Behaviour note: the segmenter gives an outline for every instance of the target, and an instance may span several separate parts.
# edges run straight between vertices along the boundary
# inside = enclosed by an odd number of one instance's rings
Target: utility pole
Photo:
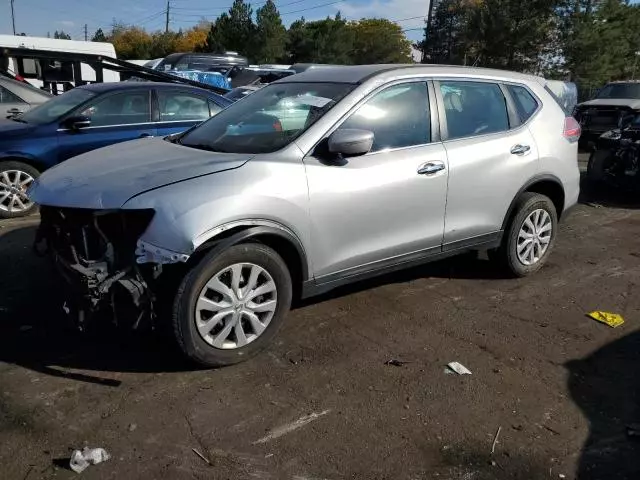
[[[170,10],[170,0],[167,0],[166,14],[166,18],[165,33],[167,33],[169,32],[169,28]]]
[[[15,37],[16,33],[15,21],[14,4],[14,0],[10,0],[11,10],[12,22],[13,30],[13,34]]]
[[[88,41],[88,26],[85,22],[84,29],[84,35],[85,41]]]

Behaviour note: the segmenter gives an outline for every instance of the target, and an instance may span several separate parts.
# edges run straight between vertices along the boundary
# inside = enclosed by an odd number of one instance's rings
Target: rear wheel
[[[502,246],[489,257],[497,259],[509,268],[511,272],[517,276],[523,277],[538,271],[544,264],[549,256],[555,244],[557,228],[557,213],[553,202],[546,196],[531,192],[526,192],[520,198],[517,203],[514,215],[506,231]]]
[[[214,367],[237,363],[254,355],[266,347],[277,332],[291,304],[292,292],[291,278],[285,262],[274,250],[262,244],[242,244],[231,247],[222,253],[216,252],[206,256],[184,279],[178,291],[174,304],[173,327],[178,344],[187,356],[201,364]]]
[[[33,182],[39,175],[38,171],[30,165],[20,162],[14,161],[0,162],[0,218],[15,218],[29,215],[33,213],[37,210],[37,206],[26,195],[26,191]]]

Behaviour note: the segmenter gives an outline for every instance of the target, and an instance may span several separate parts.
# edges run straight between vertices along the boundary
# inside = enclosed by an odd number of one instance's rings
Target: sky
[[[84,40],[84,25],[87,24],[89,39],[98,28],[107,31],[114,20],[128,24],[142,27],[149,31],[164,29],[167,0],[14,0],[16,27],[17,34],[23,32],[31,36],[44,36],[57,30],[64,30],[75,40]],[[316,20],[335,15],[339,11],[346,19],[358,19],[364,17],[386,18],[395,21],[401,25],[411,40],[419,40],[423,37],[424,18],[427,14],[429,0],[275,0],[286,26],[303,15],[308,20]],[[204,17],[211,20],[228,9],[233,0],[170,0],[170,29],[175,30],[188,28]],[[12,34],[10,0],[0,0],[0,34]],[[264,0],[249,1],[255,10],[263,4]]]

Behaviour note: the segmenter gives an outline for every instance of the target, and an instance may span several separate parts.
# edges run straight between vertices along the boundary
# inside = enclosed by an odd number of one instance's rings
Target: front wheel
[[[514,215],[505,234],[502,246],[495,255],[517,276],[523,277],[538,271],[544,264],[549,256],[555,244],[556,235],[558,226],[556,209],[552,201],[546,196],[528,191],[522,195],[518,201]]]
[[[26,216],[36,212],[37,206],[27,197],[26,192],[29,187],[39,175],[38,171],[30,165],[20,162],[14,161],[0,162],[0,218],[13,218]]]
[[[292,297],[292,286],[290,274],[284,261],[274,250],[262,244],[251,243],[233,246],[221,253],[213,252],[205,257],[184,279],[175,298],[173,320],[174,332],[179,345],[186,355],[200,364],[213,367],[234,364],[249,358],[265,348],[276,334],[290,306]]]

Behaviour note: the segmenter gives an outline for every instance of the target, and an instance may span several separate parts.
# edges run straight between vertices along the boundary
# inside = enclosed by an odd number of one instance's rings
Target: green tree
[[[67,40],[71,40],[71,36],[64,32],[63,30],[59,31],[56,30],[54,33],[54,39],[60,39]]]
[[[256,57],[253,59],[258,63],[274,63],[284,58],[287,39],[287,33],[275,4],[272,0],[268,0],[256,13]]]
[[[107,38],[102,29],[100,27],[95,33],[91,40],[93,42],[107,42]]]
[[[334,64],[351,64],[354,35],[353,31],[339,13],[333,18],[328,17],[323,20],[308,22],[302,19],[293,23],[289,30],[288,48],[289,52],[289,59],[292,63],[301,62],[327,63]]]
[[[350,23],[349,27],[353,33],[353,39],[352,64],[399,63],[411,63],[411,44],[398,24],[385,19],[363,19],[359,21]]]
[[[234,1],[228,13],[224,13],[216,20],[217,33],[219,36],[219,40],[226,50],[232,50],[250,58],[255,57],[256,41],[255,32],[256,28],[252,18],[253,11],[250,5],[242,0],[234,0]]]
[[[210,27],[205,44],[202,50],[206,52],[218,53],[222,53],[225,51],[225,47],[223,43],[217,21],[210,26]]]
[[[589,97],[599,87],[606,82],[619,79],[626,79],[637,76],[638,62],[637,52],[640,51],[640,40],[637,35],[640,25],[640,7],[621,0],[579,1],[565,2],[559,12],[563,21],[563,50],[566,68],[570,74],[570,79],[578,84],[582,97]]]

